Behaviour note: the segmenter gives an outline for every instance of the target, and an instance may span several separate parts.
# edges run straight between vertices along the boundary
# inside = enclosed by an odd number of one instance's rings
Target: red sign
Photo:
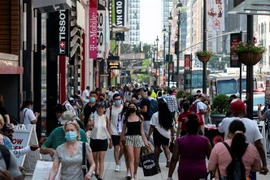
[[[191,65],[190,62],[191,64],[191,55],[189,54],[185,54],[184,57],[184,66],[185,70],[189,70]]]
[[[90,2],[89,19],[89,30],[88,28],[89,34],[89,57],[93,59],[97,58],[97,33],[98,25],[97,8],[97,0],[91,0],[88,2]]]

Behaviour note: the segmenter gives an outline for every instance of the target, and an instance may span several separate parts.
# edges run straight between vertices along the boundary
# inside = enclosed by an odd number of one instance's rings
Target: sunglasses
[[[66,125],[72,124],[77,125],[78,124],[76,120],[74,120],[66,122]]]

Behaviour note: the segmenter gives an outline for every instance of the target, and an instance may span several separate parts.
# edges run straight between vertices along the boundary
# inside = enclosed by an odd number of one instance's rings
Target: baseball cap
[[[67,111],[69,110],[65,111],[62,115],[61,120],[62,118],[61,123],[62,125],[66,123],[68,121],[77,119],[77,116],[71,111]]]
[[[244,102],[240,99],[236,99],[232,100],[232,102],[230,103],[230,107],[233,114],[234,114],[245,111],[245,106]]]

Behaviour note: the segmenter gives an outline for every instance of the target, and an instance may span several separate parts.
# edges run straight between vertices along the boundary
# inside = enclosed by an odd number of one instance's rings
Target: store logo
[[[124,24],[124,9],[123,5],[124,3],[120,0],[118,1],[116,1],[116,25],[119,26],[123,26]]]
[[[59,13],[59,54],[66,54],[66,17],[65,10],[60,10]]]

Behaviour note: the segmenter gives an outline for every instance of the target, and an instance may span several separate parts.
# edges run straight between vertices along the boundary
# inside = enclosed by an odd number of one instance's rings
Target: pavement
[[[115,172],[114,170],[115,166],[113,154],[113,150],[108,150],[105,159],[105,165],[104,176],[103,180],[125,180],[126,171],[124,162],[124,158],[122,158],[121,163],[122,164],[121,167],[122,167],[120,172]],[[168,170],[168,168],[166,168],[166,159],[164,153],[162,153],[160,157],[160,163],[161,173],[157,174],[158,175],[148,177],[144,177],[143,173],[142,168],[139,168],[138,171],[138,179],[141,180],[167,180]],[[261,175],[257,173],[257,179],[260,180],[269,180],[270,178],[270,173],[269,173],[265,176]],[[177,174],[177,166],[176,168],[173,175],[173,179],[176,180],[178,179]],[[26,180],[32,180],[32,175],[30,174],[28,174],[25,179]],[[267,159],[268,165],[268,169],[270,169],[270,158]],[[43,156],[44,159],[48,159],[48,156]]]

